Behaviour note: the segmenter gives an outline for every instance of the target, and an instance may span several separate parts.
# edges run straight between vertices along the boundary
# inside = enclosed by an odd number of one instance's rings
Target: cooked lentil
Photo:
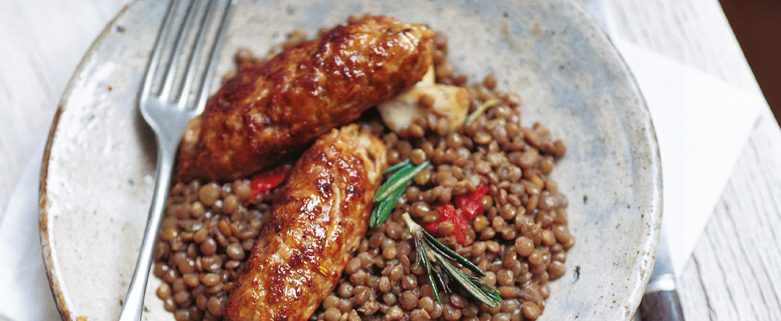
[[[419,173],[385,223],[369,231],[346,267],[339,283],[311,319],[330,321],[383,320],[483,320],[506,321],[535,320],[540,316],[551,293],[547,282],[565,274],[566,251],[576,243],[567,226],[567,199],[549,176],[557,159],[564,156],[566,148],[561,140],[552,140],[550,131],[538,123],[526,128],[521,125],[520,96],[497,91],[498,79],[490,74],[478,84],[466,87],[473,99],[470,111],[489,99],[500,99],[504,105],[490,109],[457,132],[449,133],[447,122],[432,115],[415,120],[412,126],[400,134],[391,132],[372,114],[361,120],[362,124],[383,139],[389,150],[389,166],[409,158],[414,165],[430,159],[433,166]],[[155,254],[154,275],[163,281],[156,292],[166,310],[173,313],[176,320],[221,320],[225,303],[238,274],[270,212],[275,190],[263,193],[251,200],[252,191],[248,179],[224,183],[191,181],[175,183],[170,192]],[[449,203],[455,196],[475,191],[479,185],[489,186],[491,192],[479,199],[485,210],[468,224],[465,246],[458,243],[451,234],[456,228],[447,220],[438,224],[437,233],[443,242],[484,270],[483,282],[498,287],[503,302],[494,308],[473,302],[459,289],[449,295],[440,292],[443,304],[437,302],[423,270],[414,264],[416,255],[410,234],[400,217],[406,211],[421,223],[437,222],[440,204]],[[441,33],[435,39],[434,59],[437,83],[464,85],[469,80],[447,61],[447,40]],[[281,47],[295,46],[305,40],[306,34],[296,30]],[[422,96],[418,104],[431,107],[434,97]]]

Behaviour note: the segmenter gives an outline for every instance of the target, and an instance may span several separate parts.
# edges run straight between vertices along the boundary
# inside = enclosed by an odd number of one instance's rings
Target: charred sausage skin
[[[273,216],[263,229],[227,303],[224,313],[227,321],[306,321],[328,294],[332,292],[352,252],[356,249],[366,232],[374,195],[382,179],[382,171],[385,166],[386,148],[380,140],[371,134],[360,131],[357,125],[350,125],[339,130],[335,130],[317,140],[301,157],[294,166],[273,207]]]
[[[362,112],[412,86],[421,79],[431,64],[432,39],[435,33],[421,24],[406,24],[392,18],[381,16],[367,16],[355,22],[335,27],[320,37],[285,50],[265,62],[240,63],[237,73],[227,81],[209,101],[202,115],[191,123],[181,143],[177,172],[180,179],[197,178],[215,180],[225,180],[243,177],[274,164],[286,157],[301,151],[313,140],[332,129],[356,120]]]

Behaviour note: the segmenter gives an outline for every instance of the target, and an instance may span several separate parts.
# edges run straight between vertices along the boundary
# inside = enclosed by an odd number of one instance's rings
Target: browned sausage
[[[431,63],[431,43],[434,33],[422,24],[405,24],[395,19],[381,16],[369,16],[352,23],[334,28],[321,37],[283,51],[264,63],[241,63],[237,74],[227,81],[208,103],[201,117],[193,121],[181,144],[177,171],[180,178],[233,179],[245,176],[275,163],[287,156],[299,152],[313,140],[332,129],[355,120],[367,109],[395,95],[420,80]]]
[[[332,292],[347,262],[366,232],[374,195],[381,181],[386,151],[384,144],[372,134],[360,132],[356,125],[350,125],[339,130],[335,130],[317,140],[315,144],[303,154],[294,166],[274,205],[272,218],[264,227],[227,303],[224,313],[227,321],[306,321],[327,295]]]

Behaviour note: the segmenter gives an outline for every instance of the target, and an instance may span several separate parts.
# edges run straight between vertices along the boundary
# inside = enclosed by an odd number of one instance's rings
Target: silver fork
[[[157,146],[156,181],[151,205],[140,251],[129,288],[118,321],[137,321],[141,319],[145,292],[153,257],[153,252],[162,220],[168,190],[170,186],[177,148],[188,122],[202,111],[208,97],[208,92],[224,36],[226,23],[231,14],[234,0],[229,0],[225,3],[215,0],[206,1],[192,0],[171,0],[157,38],[153,52],[144,77],[140,93],[139,106],[142,116],[155,133]],[[206,44],[211,22],[216,19],[220,19],[212,44],[205,71],[197,90],[192,90],[196,79],[201,52]],[[187,58],[187,65],[181,80],[177,80],[178,69],[184,47],[193,31],[197,29],[190,51],[184,54]],[[158,90],[153,89],[158,70],[164,71],[162,67],[166,67]],[[167,59],[167,68],[161,61],[161,57],[169,42],[172,49]],[[177,26],[174,22],[181,6],[186,6],[186,14]],[[189,104],[191,91],[195,96],[195,103]],[[215,14],[221,9],[222,13],[215,19]],[[180,84],[178,90],[174,86],[176,81]]]

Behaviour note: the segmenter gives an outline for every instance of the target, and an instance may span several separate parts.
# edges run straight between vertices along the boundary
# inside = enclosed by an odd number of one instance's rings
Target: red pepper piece
[[[473,219],[479,215],[482,215],[484,212],[484,208],[482,204],[482,197],[487,194],[491,189],[484,185],[479,185],[473,192],[455,196],[455,203],[458,208],[462,210],[463,215],[468,219]]]
[[[463,214],[459,213],[453,205],[448,203],[437,206],[439,214],[436,222],[425,224],[423,226],[427,231],[433,234],[439,235],[438,227],[440,223],[447,221],[451,223],[454,227],[452,234],[458,243],[462,245],[466,245],[466,232],[469,224]],[[441,236],[447,236],[446,234]]]
[[[250,202],[254,201],[259,194],[265,192],[269,191],[277,187],[285,181],[292,167],[290,164],[283,164],[272,169],[258,173],[259,174],[254,175],[250,181],[250,195],[248,199]]]

